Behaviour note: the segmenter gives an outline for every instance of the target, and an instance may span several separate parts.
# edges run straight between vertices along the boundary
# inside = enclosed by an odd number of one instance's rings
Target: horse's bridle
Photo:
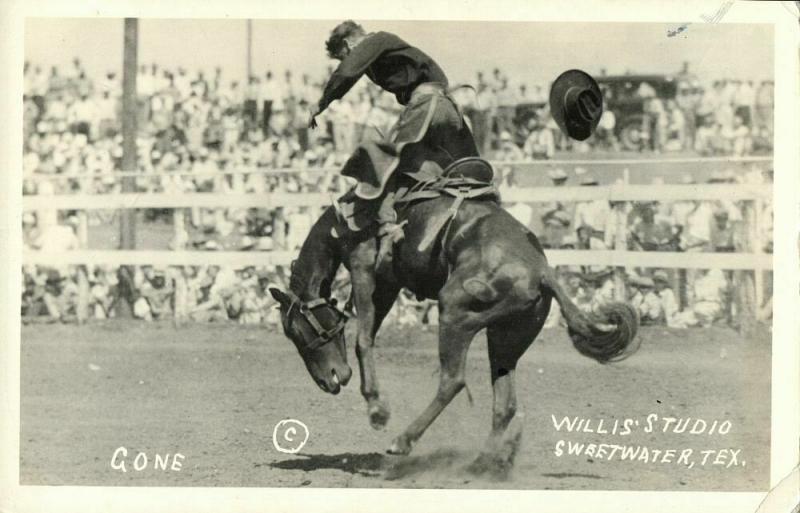
[[[303,349],[310,350],[319,349],[331,341],[342,332],[347,322],[348,316],[337,308],[333,300],[329,298],[320,298],[304,302],[295,294],[289,289],[286,293],[292,301],[286,312],[286,318],[290,323],[292,310],[296,308],[299,313],[309,324],[313,328],[317,335],[315,339],[306,345]],[[329,308],[335,312],[337,319],[336,325],[326,330],[314,313],[314,309],[325,307]]]

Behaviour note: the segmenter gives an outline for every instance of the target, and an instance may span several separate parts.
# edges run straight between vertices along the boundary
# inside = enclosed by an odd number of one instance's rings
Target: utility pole
[[[138,67],[137,62],[138,32],[138,20],[134,18],[124,18],[124,27],[122,120],[123,153],[121,171],[126,172],[136,171],[137,149],[136,141],[138,112],[136,84]],[[133,303],[135,295],[135,288],[133,284],[134,272],[132,266],[120,266],[118,273],[119,284],[115,306],[117,317],[124,318],[133,318]],[[120,213],[120,249],[126,250],[135,249],[136,243],[136,211],[132,209],[123,209]],[[135,182],[133,177],[127,176],[122,178],[122,193],[135,192]]]
[[[123,150],[121,172],[135,172],[137,168],[137,147],[136,143],[138,110],[137,103],[137,74],[138,20],[134,18],[125,18],[124,23],[123,89],[122,104],[122,124]],[[136,211],[132,209],[126,209],[121,212],[120,219],[120,249],[128,250],[136,247]],[[133,177],[122,177],[122,193],[135,192],[135,182]]]
[[[247,30],[246,31],[246,35],[247,39],[246,43],[247,53],[247,64],[246,62],[247,78],[244,84],[249,84],[250,78],[252,75],[252,20],[248,19],[246,23]]]

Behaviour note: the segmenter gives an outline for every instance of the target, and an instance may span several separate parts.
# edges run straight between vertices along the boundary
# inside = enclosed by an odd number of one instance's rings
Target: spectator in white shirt
[[[337,151],[351,152],[354,147],[355,121],[355,114],[350,101],[343,100],[332,103],[328,110],[328,115],[333,125],[333,135],[334,145]]]
[[[56,127],[54,131],[64,131],[67,119],[67,104],[65,101],[65,93],[58,93],[52,96],[54,97],[48,99],[45,116],[46,120],[51,122]]]
[[[176,75],[174,81],[175,86],[178,91],[181,100],[188,98],[191,92],[191,80],[186,71],[183,67],[179,67]]]
[[[755,113],[757,120],[756,124],[765,126],[771,134],[773,130],[774,86],[773,81],[762,81],[759,86],[755,96]]]
[[[576,230],[582,227],[588,227],[590,230],[590,238],[596,239],[603,242],[606,245],[605,237],[608,223],[611,218],[611,208],[608,201],[600,199],[596,200],[581,202],[576,202],[574,220],[572,225]],[[581,181],[581,186],[595,186],[599,184],[597,180],[592,174],[580,173],[581,168],[576,168],[576,174],[581,175],[585,175]]]
[[[728,80],[721,80],[720,83],[720,104],[733,105],[734,97],[736,93],[737,87],[736,81]]]
[[[663,314],[663,319],[667,326],[673,328],[684,327],[680,321],[679,316],[679,307],[674,293],[670,285],[670,281],[666,272],[662,270],[658,270],[653,273],[654,288],[660,302],[661,310]]]
[[[493,140],[493,124],[497,109],[497,98],[494,92],[486,83],[479,79],[477,87],[477,109],[471,120],[474,134],[475,132],[476,143],[481,154],[486,154],[492,146]]]
[[[645,133],[649,139],[650,149],[657,153],[663,151],[666,140],[666,129],[668,125],[667,113],[663,102],[660,98],[653,96],[647,98],[644,103],[644,127]]]
[[[514,132],[514,122],[515,111],[518,100],[514,91],[509,85],[508,78],[501,78],[499,87],[496,91],[497,105],[496,129],[497,133],[501,133],[505,131]]]
[[[716,122],[722,131],[729,130],[733,126],[735,113],[731,104],[723,101],[716,109],[714,117]]]
[[[47,253],[59,254],[67,251],[79,249],[80,243],[72,225],[50,224],[52,225],[40,225],[41,228],[38,239],[34,242],[35,249]]]
[[[719,131],[719,127],[713,120],[713,115],[706,117],[698,117],[698,123],[694,140],[694,150],[702,155],[709,155],[713,154],[719,145],[718,141],[720,138]]]
[[[519,85],[518,91],[516,95],[517,100],[518,104],[525,104],[530,102],[530,94],[529,96],[527,85],[523,83]]]
[[[713,217],[713,210],[710,203],[702,201],[692,201],[693,207],[691,211],[687,212],[685,220],[676,219],[676,223],[683,227],[681,240],[681,244],[683,251],[692,252],[699,252],[708,251],[711,237],[711,224]]]
[[[293,103],[297,96],[296,91],[296,86],[291,70],[287,69],[284,73],[284,77],[282,85],[282,92],[284,100],[291,100]]]
[[[117,77],[115,72],[108,71],[105,75],[102,81],[101,80],[99,91],[101,94],[106,93],[115,98],[121,96],[121,85]],[[141,77],[137,77],[137,81],[138,79]]]
[[[667,115],[668,122],[666,138],[667,139],[666,150],[679,151],[685,148],[688,143],[686,120],[683,112],[674,100],[667,101]]]
[[[532,118],[529,123],[530,132],[523,146],[523,151],[526,157],[532,159],[549,159],[553,158],[555,151],[555,143],[552,131],[547,128],[538,118]]]
[[[77,133],[84,134],[90,142],[93,140],[99,121],[97,117],[97,111],[96,104],[85,95],[68,107],[67,119],[73,133]]]
[[[609,268],[602,268],[602,270],[594,272],[587,281],[591,282],[590,288],[593,288],[591,304],[591,311],[596,314],[599,314],[602,308],[615,300],[615,287],[613,279],[613,271]]]
[[[288,207],[286,210],[288,220],[287,249],[292,250],[300,249],[309,231],[315,220],[310,212],[308,207]]]
[[[147,97],[152,96],[155,92],[155,78],[154,73],[149,72],[147,65],[141,65],[137,77],[137,91],[140,97]]]
[[[504,131],[500,136],[499,143],[499,147],[495,155],[495,160],[502,162],[512,162],[524,160],[525,155],[522,150],[514,141],[510,132]]]
[[[751,127],[753,118],[752,113],[755,102],[756,91],[754,89],[752,81],[743,81],[738,87],[735,93],[734,92],[733,102],[735,110],[735,114],[741,117],[743,122],[746,126]]]
[[[708,327],[723,316],[725,303],[728,292],[728,284],[723,272],[718,269],[703,271],[702,276],[697,279],[693,285],[694,299],[689,310],[681,313],[678,317],[686,326],[697,326]]]
[[[734,116],[732,126],[728,129],[723,128],[721,135],[725,139],[727,148],[729,148],[734,156],[741,156],[749,154],[752,148],[752,140],[750,136],[750,130],[745,124],[743,118],[739,115]]]
[[[117,101],[110,91],[103,91],[101,96],[96,102],[97,136],[101,138],[115,135],[118,131],[117,122]]]
[[[610,149],[615,151],[619,151],[619,143],[615,134],[616,118],[612,110],[608,109],[604,109],[594,135],[594,141],[597,146],[604,149]]]
[[[191,90],[196,96],[205,100],[209,100],[209,85],[206,79],[202,70],[198,70],[195,80],[191,81]]]
[[[261,84],[260,95],[262,103],[262,120],[261,127],[265,136],[269,134],[270,121],[273,113],[283,111],[283,100],[279,86],[273,76],[271,71],[267,71]]]
[[[653,279],[648,277],[631,276],[628,281],[634,292],[629,302],[639,313],[641,323],[645,325],[659,323],[663,318],[663,312],[660,299],[655,290],[655,284]]]
[[[40,209],[35,212],[38,226],[43,233],[47,227],[57,225],[58,219],[58,212],[54,209]],[[44,180],[38,183],[37,194],[41,196],[54,195],[55,193],[55,188],[52,180]]]

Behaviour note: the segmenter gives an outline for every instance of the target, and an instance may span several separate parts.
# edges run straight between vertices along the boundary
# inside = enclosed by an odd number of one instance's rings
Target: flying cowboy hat
[[[599,121],[603,111],[603,96],[597,83],[591,76],[582,71],[574,69],[562,73],[552,84],[549,97],[550,111],[552,116],[562,131],[572,138],[582,141],[588,138],[594,131]]]

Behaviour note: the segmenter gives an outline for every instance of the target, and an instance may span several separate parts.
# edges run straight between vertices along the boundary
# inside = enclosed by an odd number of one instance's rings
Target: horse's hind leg
[[[510,470],[520,441],[521,427],[517,426],[509,431],[509,426],[517,411],[516,393],[514,379],[517,363],[539,333],[547,317],[551,301],[550,296],[540,298],[534,306],[520,313],[505,317],[491,324],[487,330],[487,341],[493,390],[493,404],[492,427],[485,450],[469,468],[474,473],[491,472],[503,476]]]

